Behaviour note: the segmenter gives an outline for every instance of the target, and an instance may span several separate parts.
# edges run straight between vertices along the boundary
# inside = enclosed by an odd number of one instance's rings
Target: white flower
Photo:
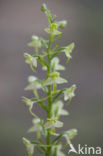
[[[57,102],[53,104],[52,109],[52,113],[54,117],[59,117],[61,115],[68,115],[68,112],[67,111],[63,109],[63,102],[61,101],[57,101]]]
[[[61,151],[62,147],[62,145],[58,145],[60,146],[57,146],[57,156],[65,156],[65,154]]]
[[[34,57],[27,53],[24,53],[24,57],[26,58],[25,62],[28,64],[33,65],[35,67],[37,67],[37,57]]]
[[[41,42],[39,37],[34,35],[32,37],[32,42],[29,43],[28,46],[33,47],[35,47],[40,48],[41,46]]]
[[[57,127],[58,128],[63,126],[63,124],[60,120],[59,122],[56,118],[51,118],[46,120],[48,121],[45,123],[45,127],[46,129],[50,128],[54,128]]]
[[[45,31],[46,32],[50,34],[52,33],[54,35],[60,35],[62,33],[59,31],[58,30],[59,25],[56,23],[52,23],[49,28],[46,28]]]
[[[60,70],[65,70],[65,67],[59,64],[59,58],[58,57],[54,57],[51,62],[51,68],[53,71]],[[47,67],[45,66],[44,65],[42,69],[44,70],[47,70]]]
[[[67,23],[67,22],[68,21],[65,20],[57,22],[59,26],[61,29],[65,27],[66,27]]]
[[[32,156],[34,152],[34,147],[33,143],[32,145],[30,141],[23,137],[23,142],[25,145],[27,149],[28,155],[31,155]]]
[[[66,131],[66,132],[64,136],[66,139],[68,144],[69,142],[70,144],[70,140],[74,138],[77,134],[77,129],[73,129]]]
[[[41,122],[39,118],[34,119],[32,120],[33,126],[27,131],[30,132],[38,132],[42,131],[42,129]]]
[[[68,99],[72,99],[75,95],[74,93],[76,88],[76,85],[72,85],[70,88],[65,90],[64,93],[64,100],[67,101]]]
[[[75,45],[76,44],[72,43],[70,44],[66,47],[65,48],[63,51],[64,51],[66,56],[68,58],[68,62],[70,58],[72,58],[70,54],[71,54],[75,46]]]
[[[47,77],[49,78],[44,81],[44,85],[58,84],[67,83],[67,80],[64,79],[59,76],[61,75],[57,72],[54,72],[50,74],[50,77]]]
[[[32,100],[25,97],[23,97],[23,103],[24,101],[26,105],[29,106],[30,109],[32,109],[34,102],[33,100],[32,102]]]
[[[41,80],[39,80],[34,76],[29,76],[28,80],[29,84],[25,89],[26,90],[31,90],[38,89],[42,88],[40,81]]]
[[[54,146],[53,145],[52,150],[54,154],[56,149],[57,152],[56,153],[56,156],[65,156],[65,154],[61,151],[62,147],[62,145],[57,145],[59,146]]]

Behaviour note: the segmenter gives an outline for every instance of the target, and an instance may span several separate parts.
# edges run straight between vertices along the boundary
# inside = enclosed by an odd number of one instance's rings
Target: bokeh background
[[[32,117],[30,116],[26,107],[21,101],[21,97],[24,95],[28,97],[31,97],[31,92],[24,92],[24,89],[27,84],[27,77],[33,74],[29,67],[25,62],[23,55],[24,52],[30,52],[31,54],[34,52],[32,48],[28,48],[27,44],[31,39],[31,35],[36,34],[34,35],[42,36],[48,38],[47,34],[45,34],[44,29],[47,25],[47,20],[44,14],[40,10],[41,5],[44,1],[48,6],[48,7],[52,12],[58,16],[58,20],[64,19],[68,20],[68,25],[64,31],[64,36],[57,42],[62,46],[74,41],[76,45],[76,47],[73,53],[73,58],[67,66],[66,64],[67,70],[61,73],[69,80],[69,85],[73,84],[77,84],[76,97],[72,101],[70,105],[66,107],[70,113],[69,117],[62,118],[65,122],[63,130],[67,130],[69,128],[78,128],[78,136],[72,141],[76,148],[78,144],[92,146],[103,146],[103,1],[101,0],[33,0],[0,0],[0,155],[5,156],[22,156],[26,155],[26,151],[24,146],[21,140],[22,136],[29,137],[27,130],[31,125],[31,121]],[[37,76],[42,79],[44,75],[40,68],[37,72]],[[61,56],[61,63],[65,63],[65,57]],[[35,110],[42,115],[42,113],[39,107]],[[65,150],[68,151],[69,147]]]

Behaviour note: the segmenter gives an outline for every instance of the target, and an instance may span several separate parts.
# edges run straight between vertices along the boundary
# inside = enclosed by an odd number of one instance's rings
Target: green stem
[[[51,96],[51,85],[49,85],[48,88],[48,97],[49,95],[48,102],[48,111],[47,118],[51,118],[51,109],[52,105]],[[50,60],[51,62],[50,57],[50,53],[49,55],[50,50],[53,37],[52,34],[51,34],[49,42],[47,51],[48,53],[48,77],[50,74],[51,70],[50,63],[51,63]],[[47,134],[46,141],[47,145],[50,145],[51,135],[51,129],[48,129]],[[46,156],[50,156],[51,154],[51,147],[48,147],[46,152]]]

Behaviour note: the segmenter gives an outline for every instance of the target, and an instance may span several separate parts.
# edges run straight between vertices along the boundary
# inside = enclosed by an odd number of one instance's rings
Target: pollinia
[[[28,86],[24,89],[28,91],[30,91],[29,90],[33,92],[34,97],[32,98],[23,97],[22,99],[28,107],[28,109],[33,118],[32,123],[32,127],[27,131],[30,132],[36,133],[36,139],[31,140],[31,141],[25,138],[23,138],[23,143],[25,144],[28,154],[28,156],[37,155],[37,150],[41,155],[50,156],[66,156],[63,152],[65,145],[72,145],[71,141],[77,134],[77,130],[75,129],[71,129],[66,131],[60,132],[57,131],[57,129],[62,127],[64,123],[60,121],[60,118],[63,114],[64,116],[68,115],[68,114],[67,110],[63,109],[64,103],[70,103],[72,98],[76,95],[75,94],[76,85],[73,85],[66,88],[58,89],[58,85],[62,84],[67,83],[66,79],[62,78],[59,71],[64,70],[65,70],[65,66],[61,65],[58,57],[61,53],[65,55],[67,59],[66,59],[67,64],[69,62],[72,57],[71,56],[72,51],[74,48],[74,43],[70,43],[69,45],[63,47],[59,47],[59,45],[55,43],[62,35],[63,34],[60,30],[64,28],[67,24],[66,20],[60,21],[56,21],[56,16],[51,14],[51,13],[47,8],[45,3],[41,7],[41,11],[47,16],[48,22],[49,23],[48,27],[44,29],[46,33],[50,36],[48,40],[45,40],[44,38],[33,35],[32,40],[28,45],[29,46],[34,48],[35,52],[33,55],[27,54],[29,53],[24,53],[25,61],[30,67],[34,74],[33,75],[28,77]],[[33,111],[33,106],[35,109],[35,104],[38,104],[45,111],[46,115],[46,119],[42,119],[39,115],[35,114],[36,110]],[[38,67],[38,63],[40,63],[42,70],[46,72],[44,79],[42,80],[35,76],[36,68]],[[40,94],[40,89],[43,93],[43,98]],[[64,138],[64,144],[62,139],[62,141],[61,142],[61,138]],[[39,51],[40,47],[42,49]]]

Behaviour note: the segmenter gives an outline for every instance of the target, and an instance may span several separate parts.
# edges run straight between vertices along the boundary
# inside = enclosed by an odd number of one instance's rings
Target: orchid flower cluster
[[[41,37],[40,37],[33,35],[32,37],[32,41],[27,45],[34,48],[35,52],[33,55],[27,54],[29,53],[24,53],[25,61],[30,67],[34,74],[28,77],[28,85],[25,89],[25,90],[30,91],[32,91],[34,96],[33,98],[29,98],[23,97],[23,101],[28,107],[28,109],[30,113],[33,117],[32,123],[32,127],[27,132],[36,133],[36,139],[31,141],[25,138],[23,138],[23,143],[25,144],[28,154],[28,156],[37,155],[35,152],[36,148],[41,155],[50,156],[65,156],[65,155],[62,150],[63,146],[68,144],[69,145],[71,144],[71,140],[77,135],[77,131],[76,129],[72,129],[58,133],[56,128],[60,128],[63,127],[63,122],[60,121],[60,116],[64,115],[64,116],[68,115],[68,111],[63,108],[64,107],[64,103],[70,103],[72,98],[76,95],[75,94],[76,85],[72,85],[67,88],[58,89],[58,85],[61,84],[67,83],[68,81],[60,76],[60,72],[58,71],[65,70],[64,66],[60,64],[59,58],[58,56],[62,53],[66,56],[67,60],[67,64],[72,57],[71,54],[74,48],[74,43],[70,43],[70,44],[64,47],[59,47],[58,44],[55,44],[56,40],[57,40],[61,37],[63,33],[60,30],[64,28],[67,24],[66,20],[60,21],[56,21],[56,16],[51,14],[51,13],[47,8],[45,3],[41,7],[41,11],[44,12],[47,17],[49,25],[45,30],[45,32],[49,34],[50,38],[46,40]],[[36,111],[33,112],[33,106],[34,108],[36,103],[37,104],[45,111],[46,115],[46,119],[43,119],[35,113]],[[35,73],[37,69],[38,65],[38,63],[40,63],[42,70],[46,72],[46,74],[43,80],[42,80],[35,76]],[[44,93],[44,97],[42,97],[38,94],[40,94],[39,90],[40,90]],[[65,141],[65,143],[64,143],[59,140],[63,137]],[[55,45],[54,47],[52,46]]]

